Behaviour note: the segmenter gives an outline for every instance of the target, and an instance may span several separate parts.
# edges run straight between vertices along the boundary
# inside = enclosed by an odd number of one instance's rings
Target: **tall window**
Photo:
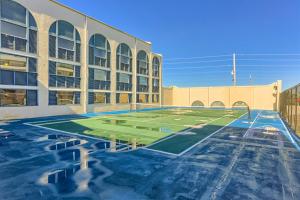
[[[51,26],[49,30],[49,56],[53,58],[56,58],[70,61],[79,62],[80,62],[81,53],[80,50],[81,45],[80,42],[81,42],[79,33],[75,28],[73,25],[68,22],[61,20],[54,22]]]
[[[132,72],[132,54],[130,49],[129,46],[123,43],[122,43],[118,46],[117,51],[117,70],[127,71],[128,72]]]
[[[111,52],[109,43],[107,39],[103,36],[99,34],[96,34],[92,36],[89,42],[89,64],[107,68],[110,68],[111,63],[110,62],[111,56]]]
[[[1,48],[7,48],[12,50],[26,52],[36,54],[37,50],[37,26],[35,21],[33,17],[29,11],[24,7],[16,2],[11,0],[0,0],[1,7],[0,12],[1,10],[1,29],[0,27],[1,33]]]
[[[148,57],[145,51],[139,51],[137,55],[137,73],[139,74],[148,75],[149,73],[149,68]]]
[[[152,64],[153,72],[153,77],[159,77],[160,63],[159,59],[156,57],[154,57],[153,60]]]
[[[0,52],[0,85],[30,86],[37,86],[37,59],[36,55],[37,51],[37,25],[35,20],[31,13],[24,7],[15,1],[9,0],[0,0],[0,31],[1,35],[0,40],[1,48],[11,50],[9,54]],[[0,106],[34,106],[38,105],[38,99],[37,90],[15,89],[0,89]],[[14,55],[21,52],[25,56]]]
[[[111,66],[111,52],[109,43],[107,39],[103,36],[99,34],[95,34],[90,38],[89,45],[89,65],[90,65],[94,66],[89,68],[89,89],[111,90],[110,89],[110,71],[101,69],[97,69],[97,67],[110,68]],[[99,103],[97,100],[101,98],[96,98],[95,102]],[[99,94],[94,94],[97,95]]]

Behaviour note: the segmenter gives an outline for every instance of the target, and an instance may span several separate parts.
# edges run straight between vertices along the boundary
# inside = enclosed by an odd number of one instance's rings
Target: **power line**
[[[173,67],[164,67],[163,70],[172,70],[170,69],[174,70],[174,69],[178,70],[193,69],[204,69],[209,68],[207,69],[211,68],[215,68],[226,67],[231,67],[231,65],[219,65],[217,66],[189,66],[179,67],[181,66]]]
[[[264,54],[236,54],[239,56],[300,56],[300,52],[298,55],[297,53],[293,54],[281,53],[266,53]]]
[[[225,59],[223,60],[212,60],[208,61],[210,60],[202,61],[187,62],[166,62],[163,64],[169,64],[167,65],[174,64],[172,65],[185,64],[190,64],[205,63],[220,62],[229,61],[233,61],[230,59]]]
[[[232,55],[227,54],[229,55],[222,55],[208,56],[194,57],[190,57],[174,58],[164,58],[164,60],[170,60],[168,61],[177,60],[186,60],[201,59],[211,58],[224,57],[229,57]]]

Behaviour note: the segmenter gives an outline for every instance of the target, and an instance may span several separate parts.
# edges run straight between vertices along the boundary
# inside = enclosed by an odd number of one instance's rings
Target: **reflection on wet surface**
[[[154,131],[159,132],[170,133],[172,133],[175,132],[170,129],[165,127],[154,127],[156,128],[143,126],[138,126],[127,124],[126,125],[127,121],[128,120],[124,120],[108,119],[98,119],[100,120],[107,124],[110,124],[123,126],[137,129],[146,130]]]
[[[151,199],[245,199],[249,198],[256,199],[300,199],[300,181],[299,164],[300,154],[284,136],[280,130],[251,129],[245,138],[244,136],[248,128],[242,128],[248,124],[240,123],[241,127],[229,126],[198,145],[185,155],[178,157],[174,157],[143,149],[119,153],[122,149],[131,148],[132,142],[123,144],[120,140],[106,141],[60,134],[54,131],[22,126],[9,131],[16,135],[10,139],[0,139],[0,199],[49,199],[53,200],[60,199],[128,199],[132,200]],[[48,151],[51,145],[56,147],[52,150]],[[113,146],[115,150],[111,151]]]
[[[81,143],[81,141],[79,140],[73,140],[65,142],[60,142],[49,146],[49,150],[59,150],[68,148],[73,146],[80,145]]]

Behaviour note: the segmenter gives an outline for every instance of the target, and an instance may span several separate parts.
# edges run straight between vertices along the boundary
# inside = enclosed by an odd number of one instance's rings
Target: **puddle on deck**
[[[144,130],[148,130],[153,131],[167,133],[172,133],[175,132],[170,129],[171,128],[163,127],[155,127],[155,128],[143,126],[138,126],[127,124],[126,125],[127,121],[128,120],[124,120],[108,119],[99,119],[102,121],[107,124],[110,124],[123,126],[133,128]]]

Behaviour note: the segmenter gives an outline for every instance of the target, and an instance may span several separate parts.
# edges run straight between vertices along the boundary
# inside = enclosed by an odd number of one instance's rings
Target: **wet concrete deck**
[[[196,146],[181,156],[174,156],[151,151],[146,149],[140,149],[135,151],[116,153],[104,152],[103,147],[103,142],[89,138],[65,135],[61,133],[22,124],[29,120],[12,122],[0,125],[0,131],[6,132],[1,135],[0,144],[0,199],[155,199],[300,199],[300,153],[297,144],[290,136],[276,113],[264,111],[252,111],[252,123],[248,123],[245,117],[234,122]]]

